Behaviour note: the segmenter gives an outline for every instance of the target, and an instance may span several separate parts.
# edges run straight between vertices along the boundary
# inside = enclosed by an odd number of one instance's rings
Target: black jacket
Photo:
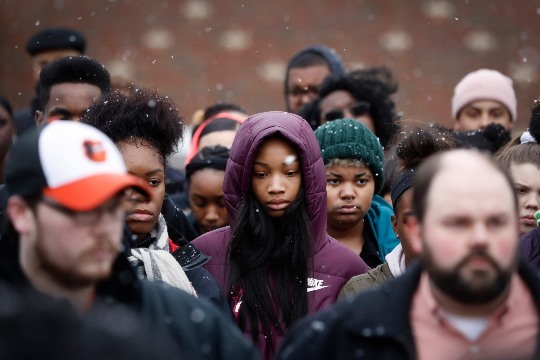
[[[0,337],[0,359],[76,359],[80,360],[113,359],[145,360],[152,359],[170,359],[173,355],[177,358],[189,358],[189,354],[179,354],[178,346],[167,336],[150,331],[139,316],[125,307],[112,309],[95,307],[82,315],[65,299],[51,297],[33,290],[26,292],[9,287],[6,283],[0,282]]]
[[[259,355],[252,344],[247,340],[234,323],[217,311],[215,307],[205,300],[196,298],[181,290],[172,287],[162,282],[139,280],[123,252],[118,257],[114,264],[112,275],[106,280],[98,284],[94,303],[90,312],[95,308],[102,310],[108,307],[112,312],[126,307],[138,315],[147,329],[157,336],[170,339],[176,345],[177,353],[170,354],[170,358],[194,359],[258,359]],[[0,282],[25,292],[35,291],[19,266],[17,244],[2,238],[0,242]]]
[[[403,275],[384,284],[380,288],[362,293],[355,297],[343,300],[321,313],[301,321],[290,330],[280,348],[276,359],[288,360],[295,359],[351,359],[355,358],[388,360],[413,359],[417,357],[409,316],[413,297],[418,285],[421,273],[420,263],[415,263]],[[519,268],[519,273],[531,292],[538,310],[540,308],[540,278],[531,267],[521,261]],[[539,340],[537,342],[535,359],[540,358]]]
[[[179,248],[175,251],[172,254],[182,267],[197,293],[199,297],[202,297],[208,300],[227,316],[233,316],[224,294],[221,288],[213,276],[202,266],[212,259],[193,246],[190,242],[198,236],[185,215],[167,196],[163,203],[162,212],[167,224],[167,229],[169,237]]]

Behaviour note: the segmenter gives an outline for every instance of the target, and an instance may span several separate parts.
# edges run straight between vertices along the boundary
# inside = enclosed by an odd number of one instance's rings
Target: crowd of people
[[[198,112],[189,124],[169,96],[139,84],[119,88],[103,64],[85,55],[86,39],[73,29],[53,28],[35,34],[27,43],[36,81],[36,96],[28,108],[14,111],[8,99],[0,95],[0,214],[3,218],[0,253],[0,357],[110,358],[249,359],[540,359],[540,144],[540,103],[531,98],[530,124],[524,133],[511,134],[517,119],[517,102],[511,78],[494,69],[479,69],[466,75],[455,87],[449,106],[454,128],[400,114],[393,99],[399,85],[389,67],[347,69],[335,51],[323,45],[306,46],[291,57],[284,75],[284,108],[253,114],[236,103],[215,103]],[[180,165],[175,157],[184,143],[185,159]]]

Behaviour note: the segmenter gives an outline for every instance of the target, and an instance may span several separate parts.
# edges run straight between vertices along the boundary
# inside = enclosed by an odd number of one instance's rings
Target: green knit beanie
[[[371,171],[374,177],[375,185],[375,193],[378,194],[382,187],[384,180],[384,172],[383,168],[384,158],[384,154],[383,149],[376,135],[361,123],[352,119],[340,119],[325,123],[315,130],[315,134],[320,146],[323,160],[325,164],[334,159],[353,159],[362,160]]]

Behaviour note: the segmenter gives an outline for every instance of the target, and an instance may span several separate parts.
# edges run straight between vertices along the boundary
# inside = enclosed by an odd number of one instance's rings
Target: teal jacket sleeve
[[[392,207],[380,195],[374,195],[371,206],[366,215],[365,219],[370,227],[376,239],[380,256],[383,263],[385,262],[385,256],[395,248],[400,243],[392,227],[391,217],[394,213]]]

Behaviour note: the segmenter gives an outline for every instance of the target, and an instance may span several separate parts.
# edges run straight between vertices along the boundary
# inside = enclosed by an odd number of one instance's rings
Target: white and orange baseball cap
[[[121,154],[115,144],[103,133],[94,127],[77,122],[67,121],[55,121],[24,133],[10,150],[5,171],[5,182],[9,195],[19,195],[23,197],[31,197],[45,195],[65,207],[75,211],[86,211],[94,209],[122,190],[132,188],[143,193],[147,196],[151,196],[146,184],[140,179],[128,173]]]

